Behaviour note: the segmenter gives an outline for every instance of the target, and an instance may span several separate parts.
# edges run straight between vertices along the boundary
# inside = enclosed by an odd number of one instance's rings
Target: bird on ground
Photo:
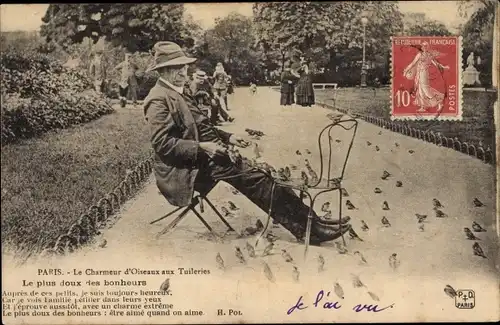
[[[310,150],[306,149],[305,150],[306,154],[311,155],[311,154]]]
[[[398,147],[399,147],[399,145],[396,141],[395,146]]]
[[[261,157],[261,151],[258,145],[258,143],[254,143],[254,148],[253,153],[254,151],[255,158],[257,158],[257,159]]]
[[[332,213],[333,212],[329,211],[323,216],[323,219],[332,219]]]
[[[419,225],[419,230],[423,232],[424,230],[425,224],[423,223]]]
[[[367,264],[367,262],[363,255],[360,253],[362,252],[356,251],[355,250],[354,255],[357,255],[358,256],[360,260],[360,264]]]
[[[339,254],[346,254],[348,252],[346,248],[340,243],[339,242],[335,242],[336,248]]]
[[[170,282],[168,277],[160,286],[160,289],[159,290],[163,292],[168,292],[170,287]]]
[[[447,217],[447,214],[446,214],[442,211],[436,208],[434,208],[436,217],[439,218],[443,218]]]
[[[246,261],[242,252],[240,248],[238,247],[236,247],[235,250],[235,255],[240,263],[245,264],[246,264]]]
[[[356,239],[360,241],[364,241],[364,240],[360,238],[356,232],[355,232],[353,228],[350,228],[349,230],[349,234],[351,239]]]
[[[278,173],[278,178],[281,180],[286,181],[290,178],[286,176],[285,169],[283,168],[279,168]]]
[[[232,201],[228,201],[228,203],[230,210],[239,210],[239,209]]]
[[[339,139],[334,140],[338,143],[341,143],[341,140]]]
[[[221,210],[225,217],[232,217],[234,216],[229,210],[228,211],[226,207],[221,207]]]
[[[403,185],[401,181],[397,181],[396,183],[396,187],[402,187],[402,185]]]
[[[290,263],[293,262],[293,259],[289,253],[284,249],[280,250],[282,251],[281,255],[282,255],[285,260],[285,261]]]
[[[474,255],[479,256],[485,258],[487,258],[482,249],[480,245],[477,242],[473,244],[473,249]]]
[[[102,239],[102,240],[99,245],[100,248],[102,248],[106,247],[107,243],[107,240],[106,239]]]
[[[379,297],[377,295],[370,291],[367,292],[370,297],[375,301],[380,301]]]
[[[292,275],[295,282],[299,282],[300,274],[299,270],[298,270],[297,266],[293,266],[293,268]]]
[[[233,188],[232,187],[231,191],[233,195],[239,195],[240,193],[237,189]]]
[[[320,272],[324,271],[325,260],[323,256],[321,255],[322,254],[318,255],[318,261],[319,265],[318,268],[318,272]]]
[[[438,199],[434,198],[433,199],[433,204],[435,208],[444,208],[444,207]]]
[[[319,179],[318,176],[314,170],[309,166],[308,169],[310,177],[310,181],[312,185],[313,184],[317,183]]]
[[[387,201],[384,201],[382,207],[383,210],[390,210],[389,206]]]
[[[381,178],[381,179],[386,180],[389,176],[390,178],[391,174],[385,170],[384,170],[383,174]]]
[[[302,155],[300,151],[298,149],[296,152],[297,155]]]
[[[352,210],[357,208],[352,204],[350,200],[346,200],[346,205],[349,210]]]
[[[369,229],[369,228],[365,221],[363,220],[361,220],[362,225],[361,228],[363,231],[368,231]]]
[[[285,166],[284,173],[285,176],[289,179],[290,179],[292,175],[291,176],[291,171],[289,167],[287,166]]]
[[[225,268],[224,261],[220,254],[221,253],[217,253],[216,258],[216,263],[218,268],[224,270]]]
[[[381,220],[382,224],[386,227],[390,227],[391,225],[388,219],[384,216]]]
[[[254,247],[250,244],[247,242],[246,243],[246,248],[248,252],[248,255],[253,258],[256,257]]]
[[[449,297],[454,299],[457,295],[457,293],[455,289],[450,285],[446,285],[444,289],[444,291]]]
[[[274,247],[274,243],[272,242],[270,242],[265,248],[262,255],[265,256],[270,255],[270,254]]]
[[[266,239],[269,243],[273,243],[278,240],[278,237],[272,233],[272,231],[268,232],[266,236]]]
[[[344,292],[342,287],[341,286],[338,282],[335,282],[334,287],[334,291],[335,293],[340,299],[344,299],[345,295],[344,297]]]
[[[376,151],[380,151],[380,147],[379,149],[378,145],[375,146]]]
[[[359,277],[359,276],[352,274],[351,273],[353,284],[353,286],[356,288],[364,287],[365,286],[361,281]]]
[[[260,219],[257,219],[256,224],[257,231],[258,229],[259,231],[263,229],[264,227],[264,225]]]
[[[293,164],[290,164],[291,171],[292,170],[297,170],[297,166]]]
[[[341,188],[341,195],[344,197],[349,197],[349,194],[345,188]]]
[[[380,188],[376,187],[374,190],[374,192],[378,194],[382,193],[382,190]]]
[[[427,216],[428,215],[422,215],[417,213],[417,214],[414,215],[417,217],[418,223],[422,223],[426,220]]]
[[[301,174],[301,178],[306,186],[307,184],[308,186],[309,180],[309,179],[306,172],[304,171],[302,171]]]
[[[370,146],[373,144],[369,141],[367,141],[367,145]]]
[[[473,231],[478,232],[486,232],[487,230],[483,228],[480,224],[474,221],[473,220],[472,227]]]
[[[416,151],[412,150],[407,151],[411,154],[412,154]]]
[[[378,135],[382,135],[382,131],[379,131]]]
[[[474,198],[473,203],[475,207],[481,207],[485,205],[478,199],[478,198]]]
[[[466,234],[467,239],[472,240],[481,240],[475,236],[469,228],[465,227],[464,229],[464,233]]]
[[[269,281],[273,283],[275,282],[275,278],[269,266],[266,262],[263,262],[264,267],[263,270],[264,273],[266,277]]]
[[[399,267],[400,263],[401,262],[397,259],[397,255],[398,254],[394,253],[389,257],[389,264],[391,268],[395,270]]]
[[[324,212],[329,212],[330,210],[330,202],[325,202],[321,207],[321,211]]]

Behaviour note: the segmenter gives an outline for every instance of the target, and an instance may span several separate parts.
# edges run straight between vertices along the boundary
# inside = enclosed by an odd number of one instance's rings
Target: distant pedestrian
[[[301,57],[301,65],[299,69],[300,78],[297,84],[296,90],[297,104],[306,107],[310,107],[315,104],[315,96],[313,87],[312,82],[312,74],[310,70],[310,66],[308,61],[303,57]]]
[[[138,83],[137,79],[136,74],[138,70],[138,66],[133,61],[130,53],[125,53],[125,60],[116,66],[115,70],[121,69],[119,87],[120,103],[122,107],[126,106],[128,97],[132,100],[133,105],[137,104]]]
[[[294,104],[295,83],[299,78],[299,76],[294,74],[295,73],[291,71],[289,62],[286,62],[283,71],[281,75],[281,88],[280,90],[281,94],[280,105],[284,106],[288,106]]]
[[[227,103],[227,82],[228,76],[224,69],[224,67],[220,61],[216,66],[213,76],[214,80],[213,89],[214,87],[214,92],[216,96],[220,102],[222,109],[229,110]]]
[[[91,79],[93,80],[95,91],[102,94],[105,78],[106,80],[106,66],[104,57],[102,49],[96,49],[92,60],[91,61],[89,69]]]
[[[252,95],[255,95],[257,91],[257,87],[255,83],[253,82],[251,82],[250,85],[250,90]]]

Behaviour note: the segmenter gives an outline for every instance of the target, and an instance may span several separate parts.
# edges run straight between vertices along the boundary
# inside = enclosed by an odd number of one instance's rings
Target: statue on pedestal
[[[474,52],[471,52],[467,59],[467,61],[468,67],[466,68],[473,67],[474,65]]]
[[[479,74],[480,74],[474,66],[474,52],[471,52],[467,59],[467,66],[463,73],[463,81],[464,85],[480,85]],[[478,64],[480,63],[480,59],[478,56]]]

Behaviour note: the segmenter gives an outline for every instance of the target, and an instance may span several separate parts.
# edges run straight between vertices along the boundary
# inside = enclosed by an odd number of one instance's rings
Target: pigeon
[[[399,145],[396,141],[395,146],[398,147],[399,147]]]
[[[474,198],[473,203],[475,207],[481,207],[485,205],[478,199],[478,198]]]
[[[424,225],[423,223],[419,225],[419,230],[423,232],[424,230],[425,223]]]
[[[296,152],[297,155],[302,155],[300,151],[298,149]]]
[[[346,205],[349,210],[352,210],[357,208],[349,201],[351,200],[346,200]]]
[[[396,187],[402,187],[402,185],[403,185],[401,181],[397,181],[396,183]]]
[[[355,250],[354,255],[358,255],[360,259],[360,264],[367,264],[367,262],[363,255],[360,253],[362,252],[356,251]]]
[[[487,258],[484,253],[479,243],[475,242],[473,245],[473,249],[474,255],[479,256],[485,258]]]
[[[364,287],[365,286],[361,281],[359,277],[359,276],[352,274],[353,286],[356,288]]]
[[[329,212],[330,210],[330,202],[326,202],[322,205],[321,210],[323,212]]]
[[[367,145],[370,146],[373,144],[369,141],[367,141]]]
[[[305,150],[306,154],[311,155],[311,152],[307,149]]]
[[[448,216],[445,213],[440,210],[436,208],[435,209],[435,213],[437,218],[444,218]]]
[[[217,253],[216,258],[216,263],[218,268],[224,270],[225,268],[224,261],[221,256],[220,253]]]
[[[385,180],[390,176],[392,175],[388,172],[384,170],[383,174],[381,178],[381,179]]]
[[[256,227],[258,231],[259,229],[259,231],[263,229],[264,227],[264,226],[261,220],[259,218],[256,222]]]
[[[378,194],[382,193],[382,190],[380,188],[376,187],[374,190],[374,192]]]
[[[324,258],[320,253],[318,256],[318,261],[319,265],[318,268],[318,272],[320,272],[324,271],[325,260]]]
[[[380,151],[380,148],[376,145],[375,147],[376,151]]]
[[[417,214],[414,215],[417,217],[418,223],[423,223],[427,217],[427,215],[422,215],[417,213]]]
[[[160,286],[160,289],[159,290],[164,292],[168,292],[170,287],[170,282],[168,277]]]
[[[362,225],[361,229],[364,231],[368,231],[369,229],[369,228],[365,221],[363,220],[361,220]]]
[[[345,188],[341,188],[341,195],[344,197],[349,197],[349,195],[346,189]]]
[[[345,295],[344,297],[344,292],[342,288],[338,282],[337,281],[334,285],[334,291],[337,296],[341,299],[344,299]]]
[[[254,143],[254,148],[253,153],[254,151],[255,158],[257,158],[257,159],[261,157],[260,150],[260,149],[257,143]]]
[[[398,254],[394,253],[389,257],[389,264],[391,268],[395,270],[399,267],[400,263],[401,262],[397,259],[397,255]]]
[[[382,209],[385,210],[390,210],[389,205],[388,207],[388,203],[389,202],[385,201],[383,203]]]
[[[412,150],[407,151],[411,154],[412,154],[416,151]]]
[[[247,241],[246,245],[246,248],[248,252],[248,255],[253,258],[256,257],[254,247],[250,244]]]
[[[246,261],[240,248],[238,247],[236,247],[235,250],[235,254],[239,262],[243,264],[246,264]]]
[[[266,262],[263,262],[264,266],[263,270],[265,275],[268,279],[269,281],[273,283],[275,282],[275,278],[269,266]]]
[[[435,208],[444,208],[444,207],[438,199],[434,198],[433,200],[433,204]]]
[[[309,181],[307,174],[305,171],[302,171],[301,173],[301,177],[305,185],[308,185]]]
[[[465,227],[464,230],[464,231],[466,235],[467,239],[472,240],[481,240],[475,236],[469,228]]]
[[[336,247],[339,254],[346,254],[348,252],[346,248],[341,244],[339,242],[335,242]]]
[[[293,259],[289,253],[284,249],[280,250],[282,251],[281,255],[282,255],[285,260],[285,261],[290,263],[293,262]]]
[[[295,282],[299,282],[300,273],[297,267],[295,266],[293,266],[293,271],[292,275]]]
[[[107,243],[107,240],[105,239],[101,239],[103,240],[99,243],[99,247],[102,248],[106,247]]]
[[[269,255],[273,249],[274,247],[274,243],[272,242],[270,242],[265,248],[262,255],[265,256]]]
[[[351,238],[352,239],[356,239],[360,241],[364,241],[364,240],[360,238],[356,232],[355,232],[353,228],[350,228],[349,230],[349,234]]]
[[[378,135],[382,135],[382,131],[379,131]]]
[[[370,297],[375,301],[380,301],[379,297],[377,295],[370,291],[367,292]]]
[[[221,211],[222,211],[225,217],[232,217],[234,216],[229,210],[228,211],[226,207],[221,207]]]
[[[444,291],[449,297],[454,299],[457,295],[457,293],[455,289],[451,286],[450,285],[446,285],[444,289]]]
[[[291,171],[289,167],[287,165],[284,170],[284,174],[288,179],[291,178]]]
[[[229,206],[230,210],[239,210],[239,209],[232,201],[228,201]]]
[[[391,225],[388,219],[384,216],[381,220],[382,224],[386,227],[390,227]]]
[[[481,225],[474,221],[473,220],[472,227],[473,231],[478,232],[485,232],[488,231],[481,226]]]

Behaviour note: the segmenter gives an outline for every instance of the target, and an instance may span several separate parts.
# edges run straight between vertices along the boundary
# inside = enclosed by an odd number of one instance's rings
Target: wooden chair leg
[[[228,230],[233,231],[235,231],[232,227],[227,221],[216,208],[205,196],[204,200],[205,199],[207,203],[213,210],[225,225],[227,226]]]
[[[193,210],[193,209],[195,205],[196,204],[192,203],[182,211],[174,220],[161,231],[158,233],[156,237],[158,238],[162,235],[168,232],[172,229],[186,216],[189,211]]]
[[[153,224],[166,218],[175,213],[181,209],[183,208],[181,207],[179,207],[177,208],[165,215],[160,218],[157,219],[149,223],[152,224]]]

